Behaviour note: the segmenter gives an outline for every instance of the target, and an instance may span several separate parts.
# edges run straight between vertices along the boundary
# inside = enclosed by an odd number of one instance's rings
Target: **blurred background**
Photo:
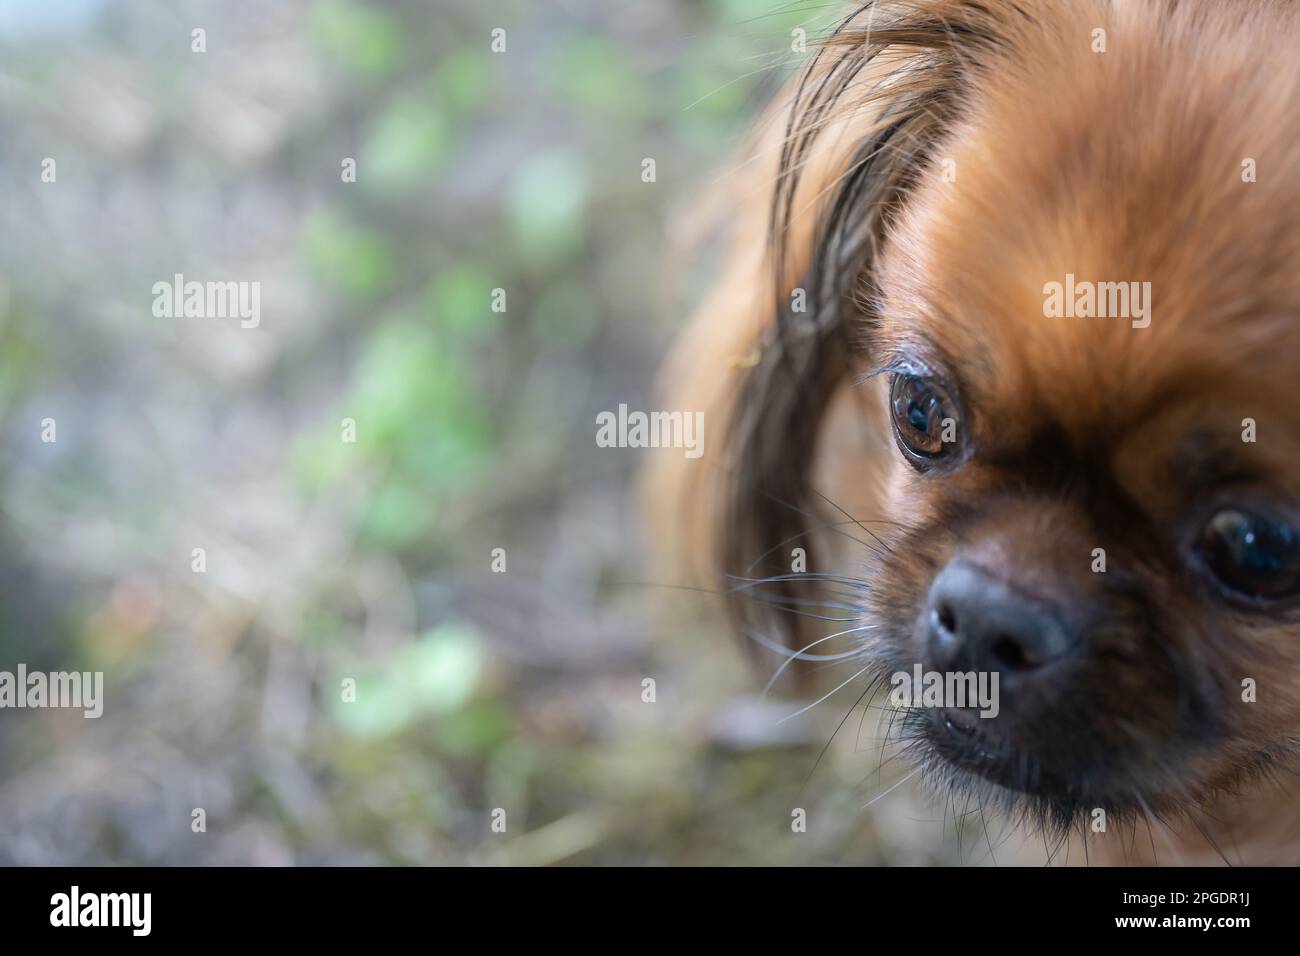
[[[716,600],[653,579],[634,493],[643,451],[596,447],[595,414],[622,404],[650,409],[655,368],[709,276],[708,254],[674,261],[674,240],[736,154],[747,128],[798,65],[790,31],[820,32],[839,7],[777,0],[249,0],[4,0],[0,27],[0,670],[103,670],[104,717],[90,721],[74,710],[0,710],[0,862],[12,864],[683,864],[987,862],[980,825],[904,786],[862,809],[902,774],[878,767],[877,712],[855,711],[818,762],[856,692],[777,723],[810,701],[760,694],[779,657],[747,654],[715,621]],[[179,273],[196,280],[261,282],[261,321],[154,317],[152,285]],[[807,832],[792,832],[793,808],[807,811]],[[193,809],[204,809],[207,832],[192,831]],[[44,420],[56,422],[56,442],[41,441]],[[849,675],[829,667],[824,690]]]

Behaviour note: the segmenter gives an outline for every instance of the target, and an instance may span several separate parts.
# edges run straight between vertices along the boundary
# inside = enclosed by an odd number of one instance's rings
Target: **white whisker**
[[[845,681],[816,701],[781,719],[776,722],[779,725],[804,713],[828,699],[844,687],[865,673],[870,669],[870,664],[857,672]]]
[[[835,633],[822,638],[811,643],[799,651],[789,654],[784,662],[780,665],[766,685],[761,696],[765,697],[787,667],[795,660],[814,660],[831,661],[840,660],[860,654],[862,650],[856,649],[841,654],[831,655],[806,655],[808,650],[824,642],[843,635],[875,628],[879,625],[863,625]]]
[[[873,798],[860,808],[864,810],[896,789],[920,772],[921,768],[917,767],[882,793]]]

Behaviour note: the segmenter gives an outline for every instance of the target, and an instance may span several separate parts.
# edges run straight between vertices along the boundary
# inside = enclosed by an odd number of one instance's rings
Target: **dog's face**
[[[902,672],[998,674],[996,716],[922,702],[891,722],[931,769],[930,784],[1008,798],[1051,826],[1075,824],[1096,808],[1135,816],[1191,809],[1272,770],[1294,774],[1300,753],[1300,188],[1300,63],[1294,56],[1300,13],[1294,4],[1160,0],[879,0],[842,23],[795,88],[775,155],[770,306],[745,294],[761,277],[747,255],[699,321],[693,382],[717,383],[727,352],[709,347],[715,334],[745,359],[725,419],[718,540],[733,613],[749,634],[784,630],[791,650],[831,639],[787,625],[851,612],[880,681]],[[817,561],[851,539],[851,573]],[[807,575],[781,562],[794,543],[809,547]],[[868,410],[846,429],[845,407]],[[894,436],[883,459],[875,437]]]
[[[876,423],[897,439],[882,510],[894,523],[871,570],[866,616],[879,627],[871,646],[887,670],[998,672],[1000,702],[995,718],[939,708],[911,712],[910,731],[957,781],[1026,795],[1048,819],[1063,823],[1090,809],[1168,811],[1232,785],[1294,752],[1300,729],[1300,162],[1296,71],[1258,69],[1257,50],[1213,36],[1129,35],[1112,28],[1110,50],[1094,54],[1084,35],[1024,51],[1016,70],[987,72],[891,223],[872,273],[877,304],[865,338]]]

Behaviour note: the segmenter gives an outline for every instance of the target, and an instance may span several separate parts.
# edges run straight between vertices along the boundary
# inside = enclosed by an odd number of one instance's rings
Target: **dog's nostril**
[[[955,615],[949,605],[945,602],[940,604],[936,610],[936,614],[938,622],[944,630],[951,632],[955,632],[957,628],[957,623]]]
[[[1023,670],[1034,666],[1026,656],[1022,644],[1013,637],[1003,636],[994,639],[991,648],[994,658],[1004,666],[1012,670]]]

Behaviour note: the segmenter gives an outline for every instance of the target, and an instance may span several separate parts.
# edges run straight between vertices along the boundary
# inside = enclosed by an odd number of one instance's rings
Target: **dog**
[[[1072,846],[1093,864],[1300,863],[1300,250],[1300,3],[1248,0],[883,0],[852,10],[817,44],[756,135],[742,170],[715,200],[731,240],[719,278],[666,363],[663,386],[673,406],[703,410],[713,439],[703,462],[660,455],[650,469],[654,529],[672,562],[726,595],[737,630],[768,642],[780,638],[789,657],[846,659],[869,668],[858,692],[884,688],[893,674],[996,675],[999,705],[991,718],[961,700],[909,701],[891,725],[931,792],[962,795]],[[831,618],[850,652],[813,654]]]

